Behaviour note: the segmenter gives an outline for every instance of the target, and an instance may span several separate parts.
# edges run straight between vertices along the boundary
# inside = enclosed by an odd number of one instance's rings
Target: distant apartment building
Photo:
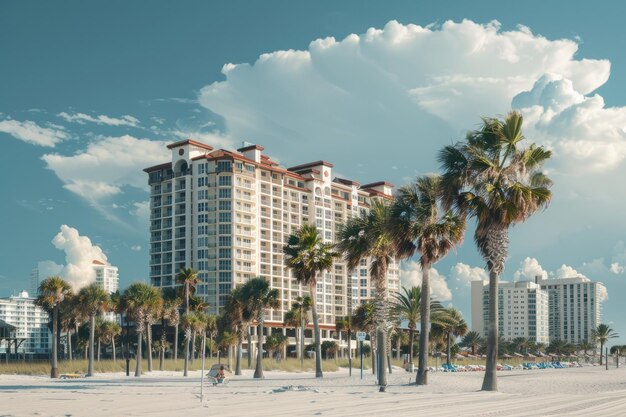
[[[579,277],[552,279],[543,279],[537,276],[535,281],[499,282],[499,332],[507,341],[519,337],[526,337],[534,341],[542,340],[544,344],[556,339],[572,343],[578,343],[589,339],[591,332],[601,322],[601,307],[602,295],[607,292],[602,283],[592,281],[584,277]],[[472,281],[472,328],[483,335],[487,335],[489,292],[487,284],[480,281]]]
[[[340,226],[349,218],[367,213],[371,202],[376,199],[391,199],[393,185],[383,181],[364,185],[354,181],[333,177],[333,165],[325,160],[308,163],[285,169],[262,152],[264,148],[257,145],[246,145],[236,151],[217,149],[191,139],[167,145],[171,153],[171,161],[143,170],[149,174],[150,196],[150,278],[153,285],[164,288],[176,286],[176,276],[182,267],[191,267],[198,271],[201,282],[196,293],[209,304],[212,313],[217,313],[225,304],[232,289],[253,277],[265,277],[280,293],[281,305],[266,316],[267,326],[282,326],[284,315],[298,296],[308,295],[308,289],[298,284],[285,264],[283,250],[287,237],[304,224],[315,224],[326,242],[334,242]],[[373,297],[375,292],[374,284],[369,274],[369,260],[364,260],[356,270],[348,270],[345,263],[339,258],[328,272],[319,275],[317,286],[317,304],[323,337],[330,337],[336,318],[348,314],[358,304]],[[387,277],[389,291],[399,291],[398,263],[392,262]]]
[[[504,282],[499,283],[499,334],[506,340],[512,340],[519,337],[523,337],[535,343],[548,343],[550,339],[548,322],[549,302],[548,293],[542,289],[540,285],[530,281]],[[471,285],[472,299],[472,329],[485,337],[488,332],[488,322],[489,288],[488,283],[481,281],[473,281]]]
[[[550,340],[557,339],[572,343],[578,343],[589,340],[592,331],[601,321],[601,302],[606,289],[602,283],[592,281],[585,277],[576,277],[556,279],[542,279],[538,276],[535,281],[549,294],[549,318]]]
[[[96,283],[106,290],[110,295],[119,289],[119,281],[118,268],[107,263],[97,260],[93,260],[92,267],[95,272]]]
[[[28,291],[23,291],[16,295],[4,298],[0,298],[0,319],[16,328],[12,331],[11,338],[18,338],[18,347],[17,352],[20,354],[46,354],[50,351],[51,333],[48,328],[49,317],[48,313],[34,303],[36,298],[29,296]],[[7,349],[5,341],[0,347],[0,352],[5,353]],[[15,353],[15,348],[13,344],[10,352]]]

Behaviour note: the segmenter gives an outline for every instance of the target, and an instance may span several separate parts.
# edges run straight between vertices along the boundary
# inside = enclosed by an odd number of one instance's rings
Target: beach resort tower
[[[363,185],[355,181],[334,177],[332,164],[322,160],[286,168],[282,167],[263,152],[264,148],[258,145],[245,143],[237,150],[216,149],[203,143],[190,139],[166,145],[171,152],[171,160],[144,170],[149,175],[150,197],[150,280],[153,285],[163,288],[176,287],[176,276],[181,268],[191,267],[199,272],[200,281],[196,294],[209,304],[209,312],[217,315],[225,304],[232,289],[254,277],[263,277],[280,292],[281,306],[266,313],[265,322],[270,331],[286,331],[283,327],[284,316],[298,296],[308,295],[308,290],[298,284],[285,264],[283,248],[289,235],[305,224],[315,224],[325,242],[334,242],[339,228],[349,217],[366,214],[373,199],[392,200],[392,184],[382,181]],[[329,271],[318,277],[317,303],[323,339],[333,337],[335,319],[349,314],[355,306],[374,295],[374,284],[369,274],[369,263],[366,259],[357,269],[350,271],[339,259]],[[387,278],[389,291],[399,291],[398,263],[392,262]]]
[[[522,337],[536,343],[549,343],[549,299],[548,294],[539,284],[529,281],[506,282],[502,280],[499,285],[499,334],[506,340],[511,340]],[[489,289],[488,282],[474,280],[471,284],[472,302],[472,330],[479,332],[482,337],[486,337],[488,332],[488,321]]]
[[[534,280],[549,294],[549,318],[550,340],[558,339],[574,344],[589,340],[592,330],[601,323],[601,302],[605,300],[607,295],[606,287],[600,282],[595,282],[585,277],[577,277],[554,279],[543,279],[539,276]]]
[[[9,297],[0,298],[0,320],[14,327],[11,333],[11,354],[15,356],[17,343],[17,354],[42,355],[46,355],[50,352],[51,333],[48,328],[49,316],[43,309],[35,304],[36,298],[31,296],[25,290]],[[3,340],[0,344],[0,353],[6,354],[8,344],[7,340]]]
[[[96,283],[106,290],[110,294],[116,292],[119,288],[119,280],[118,267],[109,264],[98,260],[92,260],[92,267],[95,273]]]

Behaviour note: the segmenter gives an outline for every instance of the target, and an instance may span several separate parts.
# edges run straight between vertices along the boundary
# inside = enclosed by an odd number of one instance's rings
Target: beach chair
[[[224,385],[228,384],[229,380],[229,376],[232,372],[228,366],[220,364],[214,364],[211,368],[207,374],[207,378],[209,382],[214,386]],[[218,378],[219,372],[222,365],[224,368],[224,378]]]

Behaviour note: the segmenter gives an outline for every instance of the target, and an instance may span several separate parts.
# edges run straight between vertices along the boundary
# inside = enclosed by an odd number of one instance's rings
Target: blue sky
[[[626,173],[626,74],[624,5],[619,2],[531,1],[515,6],[505,2],[278,2],[62,2],[1,2],[0,7],[0,159],[3,169],[0,226],[5,238],[0,241],[0,296],[28,286],[29,271],[40,260],[66,264],[74,238],[78,247],[99,246],[112,263],[119,266],[122,285],[145,278],[148,270],[145,175],[140,169],[165,159],[162,143],[190,136],[217,146],[235,146],[243,140],[258,143],[286,166],[317,159],[333,161],[337,173],[361,181],[386,179],[398,185],[421,173],[436,171],[435,150],[458,139],[485,115],[503,115],[513,107],[525,109],[528,137],[555,150],[555,159],[546,167],[555,180],[555,197],[550,209],[514,229],[505,279],[522,278],[538,273],[567,274],[573,270],[606,284],[608,291],[604,317],[626,337],[625,310],[619,299],[626,289],[626,224],[622,215],[626,197],[620,181]],[[440,297],[460,307],[469,316],[469,280],[480,277],[483,263],[472,245],[470,229],[464,246],[437,266]],[[51,242],[65,224],[91,240],[91,245],[64,230],[65,245]],[[405,264],[406,283],[418,276],[412,263]]]

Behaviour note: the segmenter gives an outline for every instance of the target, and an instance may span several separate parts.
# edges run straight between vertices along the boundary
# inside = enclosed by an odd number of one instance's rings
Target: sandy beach
[[[200,372],[193,372],[187,379],[175,372],[152,372],[139,378],[127,377],[123,374],[100,374],[88,379],[56,380],[33,376],[0,375],[0,416],[198,416],[216,415],[225,416],[378,416],[384,415],[459,416],[552,416],[556,415],[617,416],[626,415],[626,368],[605,370],[600,367],[499,372],[500,393],[479,392],[483,376],[482,372],[454,373],[431,373],[428,387],[409,385],[412,375],[396,368],[390,377],[387,393],[379,393],[371,373],[366,372],[361,382],[358,369],[350,378],[346,369],[326,373],[325,379],[315,379],[311,373],[266,372],[264,380],[252,380],[252,371],[245,370],[243,376],[231,378],[229,385],[216,387],[205,383],[204,402],[200,402]]]

